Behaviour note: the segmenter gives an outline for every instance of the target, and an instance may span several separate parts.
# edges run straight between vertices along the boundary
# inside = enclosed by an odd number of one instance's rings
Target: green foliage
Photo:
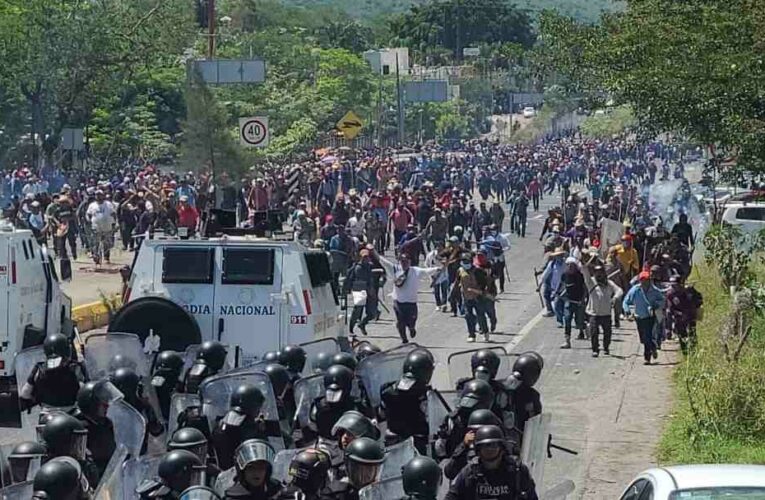
[[[704,318],[698,326],[697,345],[682,362],[675,372],[677,403],[659,447],[659,459],[661,463],[765,463],[765,373],[762,369],[765,358],[765,320],[748,299],[737,298],[735,303],[727,293],[727,289],[716,268],[706,264],[700,264],[690,277],[704,297]],[[731,356],[732,348],[739,344],[741,337],[726,335],[732,332],[746,335],[737,356]],[[752,271],[761,281],[765,268],[757,264]]]
[[[585,136],[595,138],[610,138],[634,126],[636,122],[634,114],[632,110],[629,106],[621,106],[616,108],[607,110],[606,114],[589,116],[580,124],[580,130]]]
[[[753,255],[757,252],[762,251],[765,246],[765,230],[755,234],[742,232],[740,227],[723,223],[711,227],[704,236],[705,258],[708,265],[714,265],[720,274],[722,282],[729,288],[753,287],[755,278],[751,268]]]
[[[453,60],[462,61],[462,48],[487,43],[516,43],[528,48],[535,42],[529,15],[510,4],[499,0],[453,0],[439,1],[433,0],[421,5],[413,6],[407,13],[391,18],[390,27],[395,43],[400,43],[414,50],[417,60],[426,61],[433,57],[432,48],[439,47],[447,49],[451,52]]]

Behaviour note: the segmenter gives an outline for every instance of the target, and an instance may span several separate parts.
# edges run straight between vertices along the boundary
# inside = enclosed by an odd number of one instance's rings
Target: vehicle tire
[[[110,322],[107,332],[114,332],[133,333],[139,336],[143,342],[152,330],[160,339],[160,351],[171,350],[182,352],[190,345],[201,343],[201,331],[195,318],[180,306],[170,300],[159,297],[144,297],[128,303],[118,310]]]

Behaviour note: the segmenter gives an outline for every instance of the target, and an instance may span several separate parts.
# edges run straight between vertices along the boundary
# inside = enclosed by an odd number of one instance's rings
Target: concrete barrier
[[[121,298],[118,294],[109,299],[109,304],[104,301],[93,302],[88,304],[77,306],[72,309],[72,320],[76,323],[78,330],[82,333],[98,328],[106,327],[111,319],[111,315],[121,304]]]

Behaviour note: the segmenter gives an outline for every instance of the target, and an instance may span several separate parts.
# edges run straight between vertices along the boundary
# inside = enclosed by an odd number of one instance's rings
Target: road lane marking
[[[505,345],[505,349],[508,353],[527,336],[538,324],[544,317],[545,309],[541,309],[537,315],[528,322],[523,327],[515,337]]]

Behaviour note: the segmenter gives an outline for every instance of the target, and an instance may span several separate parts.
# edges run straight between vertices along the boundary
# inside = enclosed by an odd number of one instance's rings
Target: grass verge
[[[703,263],[695,267],[691,280],[704,297],[704,318],[698,326],[698,345],[676,368],[674,373],[675,405],[663,433],[658,450],[658,460],[662,464],[715,463],[746,463],[765,464],[765,319],[755,316],[749,324],[751,328],[737,359],[725,353],[724,344],[737,345],[737,341],[721,334],[731,325],[732,302],[715,268]],[[765,265],[753,266],[761,277],[765,272]]]

